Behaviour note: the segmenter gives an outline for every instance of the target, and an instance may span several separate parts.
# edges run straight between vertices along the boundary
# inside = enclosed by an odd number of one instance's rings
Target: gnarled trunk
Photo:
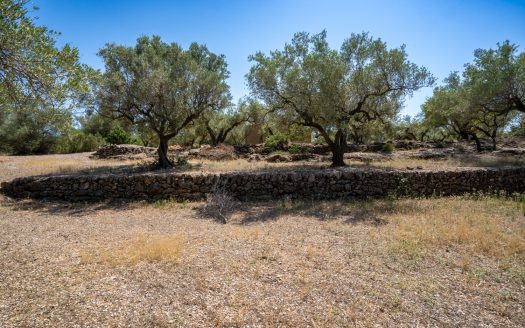
[[[497,150],[497,141],[496,136],[492,136],[491,138],[492,142],[492,150],[495,151]]]
[[[481,142],[480,141],[476,134],[471,134],[471,135],[474,140],[476,144],[476,148],[477,152],[481,152],[482,150]]]
[[[332,167],[338,167],[347,166],[344,162],[344,154],[346,151],[347,145],[346,134],[342,133],[341,131],[337,131],[334,142],[330,145],[330,146],[332,153]]]
[[[168,157],[168,138],[159,135],[159,146],[157,152],[158,152],[159,160],[159,167],[163,169],[165,169],[170,168],[174,166],[173,162],[170,161]]]

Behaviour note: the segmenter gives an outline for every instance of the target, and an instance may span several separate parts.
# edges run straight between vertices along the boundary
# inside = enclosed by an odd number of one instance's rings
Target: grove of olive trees
[[[297,33],[282,49],[269,52],[260,51],[249,57],[252,65],[246,77],[252,95],[237,101],[232,99],[227,81],[229,73],[225,56],[213,52],[204,45],[193,42],[186,50],[176,43],[163,41],[157,36],[139,38],[133,47],[107,43],[98,53],[106,66],[101,72],[80,63],[78,50],[68,45],[57,47],[57,34],[42,26],[30,15],[29,2],[24,0],[2,0],[0,4],[1,21],[0,30],[0,151],[15,154],[91,151],[105,143],[131,143],[158,147],[159,167],[166,168],[173,165],[167,154],[169,142],[192,146],[244,143],[249,130],[255,126],[263,139],[268,136],[293,142],[310,142],[315,135],[332,150],[332,166],[343,166],[347,143],[366,143],[399,139],[409,139],[421,141],[471,140],[479,151],[483,150],[482,141],[489,140],[494,151],[500,137],[525,135],[525,54],[508,40],[489,50],[475,49],[473,62],[466,64],[463,72],[454,72],[434,89],[433,95],[422,105],[422,112],[415,117],[399,117],[405,99],[421,88],[436,85],[436,80],[426,68],[411,62],[404,46],[390,49],[385,42],[366,33],[351,34],[337,50],[329,47],[326,31],[313,35],[303,32]]]

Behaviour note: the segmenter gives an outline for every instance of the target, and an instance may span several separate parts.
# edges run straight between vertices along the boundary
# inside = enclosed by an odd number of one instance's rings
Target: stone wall
[[[353,198],[384,197],[388,195],[410,196],[454,195],[480,191],[484,192],[505,191],[509,193],[518,192],[525,192],[525,167],[491,169],[487,168],[463,169],[444,171],[434,171],[418,170],[412,171],[344,168],[340,169],[314,169],[259,172],[247,172],[211,174],[150,173],[127,175],[68,175],[37,177],[25,177],[2,183],[1,192],[13,198],[39,198],[62,199],[72,201],[95,201],[109,199],[145,199],[180,198],[197,199],[203,197],[218,186],[240,199],[277,199],[284,196],[295,198]]]

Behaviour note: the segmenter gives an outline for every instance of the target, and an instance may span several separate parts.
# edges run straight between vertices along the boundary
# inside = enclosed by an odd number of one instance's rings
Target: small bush
[[[268,147],[272,148],[274,150],[283,150],[284,146],[288,143],[287,138],[282,134],[279,133],[268,136],[265,141],[265,146]]]
[[[188,161],[187,157],[184,157],[180,156],[176,158],[176,165],[181,166],[183,166],[188,165]]]
[[[297,145],[292,145],[288,148],[288,152],[291,154],[300,154],[305,153],[305,148],[301,146]]]
[[[386,152],[391,153],[395,150],[395,147],[392,141],[388,141],[382,145],[382,151]]]
[[[70,153],[89,152],[94,151],[101,146],[105,144],[105,139],[97,133],[96,135],[83,133],[84,132],[75,132],[71,134],[63,136],[57,139],[57,140],[53,147],[53,153]]]
[[[225,189],[221,187],[215,186],[211,192],[206,195],[206,200],[205,204],[201,207],[200,212],[204,215],[215,219],[222,223],[226,224],[229,218],[233,212],[236,206],[236,201]]]
[[[113,144],[128,144],[133,143],[133,139],[130,134],[126,132],[126,131],[119,127],[113,128],[106,138],[106,142]]]

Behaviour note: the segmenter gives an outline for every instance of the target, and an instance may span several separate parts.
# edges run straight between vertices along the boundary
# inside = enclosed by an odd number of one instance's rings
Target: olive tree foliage
[[[412,95],[413,91],[433,84],[434,79],[427,69],[416,65],[408,61],[405,46],[389,50],[383,41],[373,38],[366,33],[354,34],[344,41],[339,51],[331,49],[326,40],[326,31],[317,34],[297,33],[289,44],[285,45],[284,49],[273,51],[269,55],[259,52],[249,58],[254,63],[248,75],[248,82],[252,92],[276,113],[290,112],[291,121],[297,124],[313,128],[322,136],[332,150],[332,166],[345,166],[343,158],[351,125],[373,121],[391,119],[396,115],[405,97]]]
[[[228,137],[234,130],[239,128],[244,124],[250,121],[250,107],[248,101],[242,98],[237,105],[230,106],[221,111],[210,111],[203,116],[202,123],[208,132],[209,142],[211,146],[216,146],[222,143],[225,143]]]
[[[502,110],[503,111],[496,110],[496,103],[491,103],[484,97],[483,92],[475,87],[472,82],[471,70],[470,65],[466,65],[466,69],[462,76],[455,72],[451,73],[449,77],[444,81],[444,85],[435,88],[432,97],[428,99],[422,107],[425,118],[428,123],[437,128],[443,128],[447,130],[459,140],[473,140],[476,144],[477,151],[483,151],[481,140],[483,138],[489,138],[492,143],[492,149],[496,151],[497,145],[497,138],[503,133],[503,129],[511,122],[516,113],[512,111]]]
[[[185,51],[176,43],[169,44],[161,41],[160,36],[138,38],[135,48],[110,44],[98,52],[105,62],[105,72],[102,77],[98,93],[98,106],[101,111],[112,114],[116,117],[124,117],[133,123],[150,129],[157,135],[159,142],[158,153],[160,167],[166,168],[174,165],[168,158],[168,142],[207,111],[216,111],[226,107],[229,103],[229,88],[225,81],[229,74],[224,56],[212,53],[205,46],[194,43]]]
[[[0,126],[1,150],[19,154],[47,152],[51,150],[54,141],[72,129],[72,112],[78,105],[88,91],[88,87],[85,82],[94,71],[79,63],[77,49],[66,45],[60,48],[56,46],[57,33],[37,24],[30,11],[29,2],[24,0],[0,0]]]
[[[470,92],[475,98],[475,104],[482,107],[486,111],[491,111],[503,115],[513,112],[518,112],[525,113],[525,52],[518,53],[518,46],[507,41],[497,44],[497,48],[488,50],[480,49],[475,50],[473,62],[465,65],[465,70],[463,74],[464,80],[464,84],[468,87]]]

